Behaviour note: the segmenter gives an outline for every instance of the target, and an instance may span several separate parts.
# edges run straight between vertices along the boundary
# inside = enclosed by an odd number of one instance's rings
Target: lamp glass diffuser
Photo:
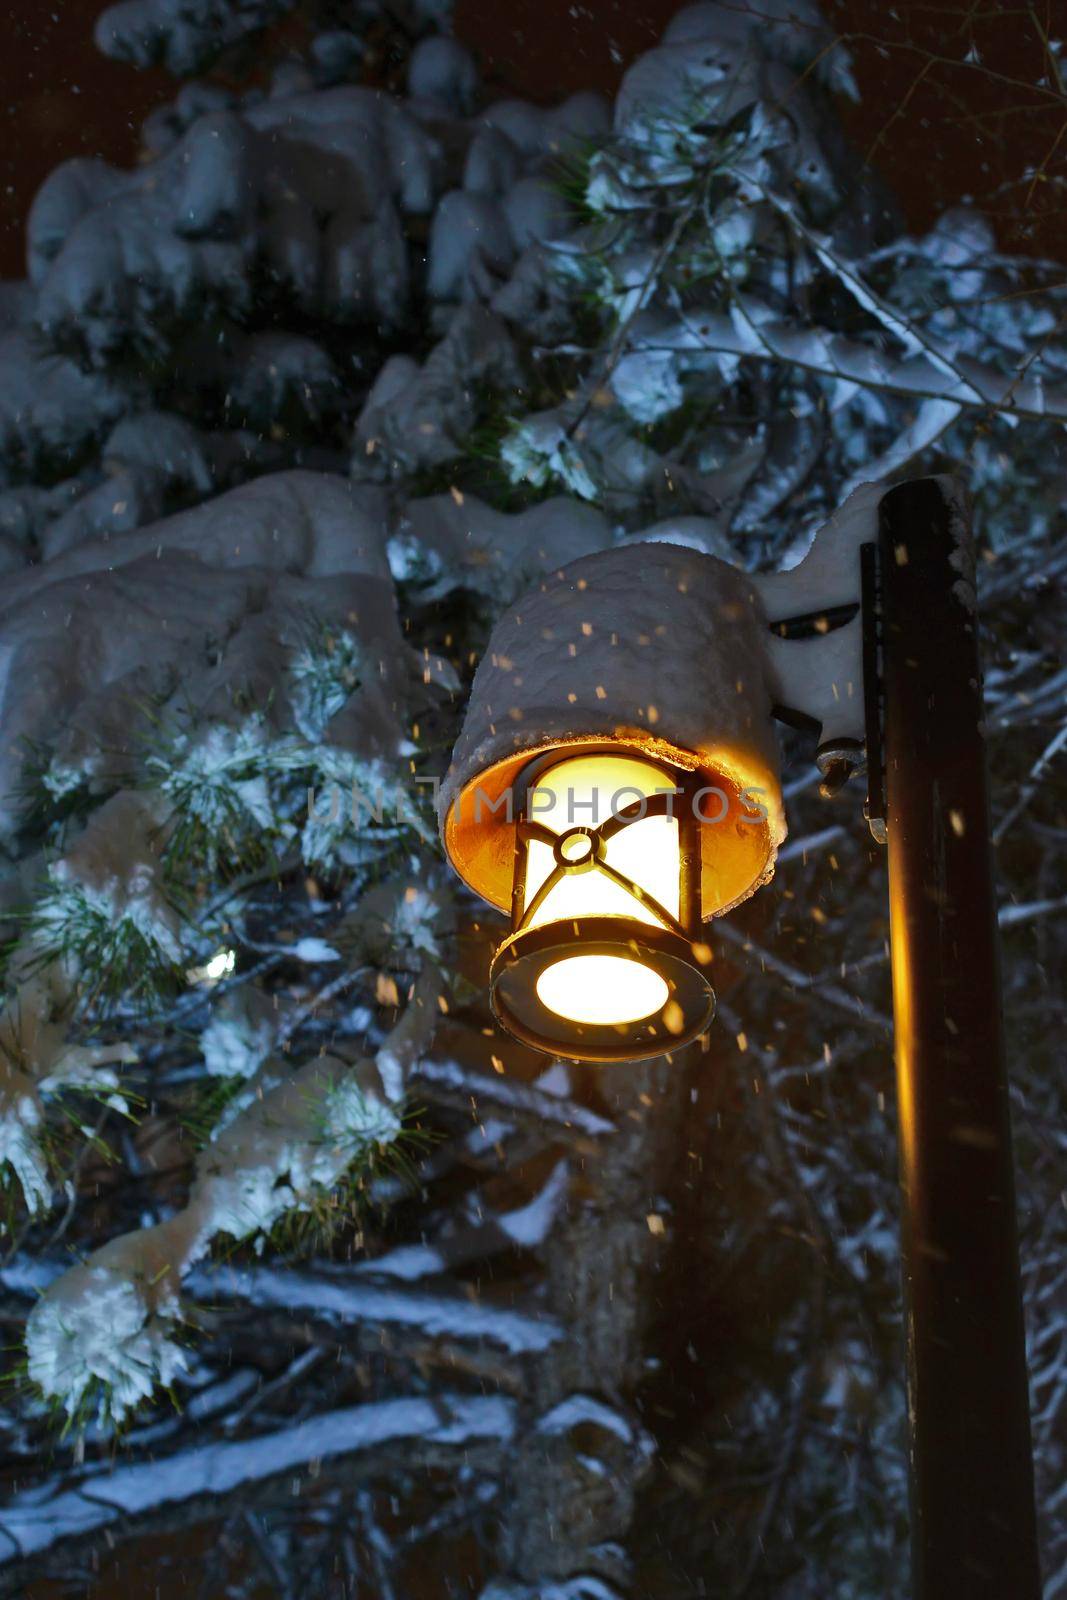
[[[714,1015],[714,994],[706,974],[711,952],[701,934],[699,826],[693,773],[614,747],[549,753],[526,766],[515,789],[515,849],[511,932],[496,954],[490,975],[493,1013],[507,1030],[525,1042],[564,1057],[602,1061],[642,1059],[676,1049],[703,1033]]]

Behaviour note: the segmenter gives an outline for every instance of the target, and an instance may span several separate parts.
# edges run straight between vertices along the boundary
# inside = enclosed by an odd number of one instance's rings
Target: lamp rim
[[[744,901],[773,876],[778,847],[786,833],[780,786],[775,772],[755,759],[739,764],[734,753],[725,749],[693,752],[649,736],[647,731],[616,728],[610,735],[601,731],[573,732],[511,752],[474,769],[461,783],[451,774],[442,791],[441,830],[445,852],[456,873],[483,899],[505,912],[512,911],[514,834],[519,807],[502,820],[497,814],[502,796],[509,788],[517,796],[534,762],[542,772],[555,762],[598,753],[639,759],[674,771],[680,781],[699,779],[727,794],[731,811],[740,810],[745,792],[761,793],[768,801],[763,823],[750,828],[751,844],[746,867],[719,886],[714,877],[718,863],[709,838],[704,857],[705,879],[701,894],[700,920],[705,922]],[[491,821],[471,824],[472,798],[478,791],[485,797]]]
[[[674,1053],[704,1034],[715,1016],[715,993],[705,969],[694,953],[694,943],[671,930],[622,916],[599,915],[564,919],[511,933],[498,948],[490,968],[490,1004],[494,1017],[509,1034],[537,1050],[570,1060],[609,1063],[637,1061]],[[668,985],[668,999],[658,1012],[629,1024],[578,1023],[551,1011],[537,995],[537,980],[556,961],[576,956],[609,955],[640,962],[655,971]],[[664,1019],[669,1005],[681,1009],[682,1028],[670,1029]]]

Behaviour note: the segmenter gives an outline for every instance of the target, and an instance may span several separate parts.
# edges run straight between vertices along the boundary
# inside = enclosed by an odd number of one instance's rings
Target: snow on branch
[[[424,280],[446,340],[466,339],[456,302],[491,298],[514,267],[575,226],[574,211],[551,171],[565,153],[607,136],[610,119],[602,96],[578,93],[552,109],[505,100],[478,112],[474,58],[454,40],[430,34],[412,48],[407,98],[337,80],[329,61],[358,62],[360,16],[312,41],[307,64],[290,62],[276,72],[269,91],[237,92],[213,83],[189,85],[147,128],[146,161],[130,172],[80,158],[56,169],[35,197],[29,222],[28,268],[35,292],[24,313],[46,350],[73,355],[88,369],[124,370],[127,392],[116,400],[119,411],[143,402],[145,358],[175,351],[201,374],[201,389],[235,421],[273,433],[282,398],[309,423],[344,410],[347,386],[318,343],[290,332],[275,333],[271,305],[334,325],[398,328],[411,318],[413,286]],[[287,0],[126,0],[101,16],[96,35],[105,51],[143,63],[160,59],[180,73],[289,8]],[[455,417],[440,403],[407,436],[408,449],[431,460],[464,425],[472,393],[452,382]],[[385,362],[370,399],[397,444],[404,442],[394,390],[416,365],[408,356]],[[50,428],[69,439],[84,435],[90,381],[63,367],[63,414]],[[438,0],[390,6],[393,22],[416,33],[446,26],[447,5]],[[521,390],[523,377],[500,340],[484,350],[486,381],[497,388]],[[272,440],[233,439],[231,455],[284,457],[277,433]],[[407,398],[409,414],[428,404],[423,384]],[[448,366],[447,348],[426,365]],[[422,218],[430,219],[425,263]]]
[[[559,495],[516,513],[501,512],[475,496],[458,493],[409,500],[399,517],[387,550],[395,579],[409,584],[422,600],[438,599],[463,588],[485,595],[497,606],[518,596],[545,573],[604,547],[610,542],[610,526],[601,511]]]
[[[105,971],[109,994],[121,988],[129,996],[137,995],[146,976],[155,970],[177,969],[182,955],[182,920],[167,895],[161,870],[168,828],[167,812],[159,797],[124,789],[107,800],[91,816],[84,830],[49,868],[48,883],[30,916],[27,951],[39,950],[46,959],[69,962],[80,977],[88,963]]]
[[[400,1326],[419,1331],[427,1337],[489,1342],[515,1355],[542,1352],[564,1336],[561,1326],[551,1317],[516,1311],[471,1297],[353,1281],[347,1272],[339,1276],[276,1268],[223,1266],[217,1269],[199,1268],[187,1278],[186,1287],[195,1296],[201,1295],[210,1303],[230,1299],[256,1306],[308,1314],[343,1325],[363,1324]]]
[[[964,407],[956,401],[927,399],[920,403],[912,420],[905,425],[889,447],[872,461],[868,462],[842,484],[840,493],[842,500],[863,482],[886,482],[910,462],[935,445],[960,417]]]
[[[736,294],[730,315],[694,309],[673,325],[666,324],[637,337],[634,348],[683,354],[703,351],[772,360],[828,378],[905,396],[1034,419],[1067,419],[1067,390],[1046,389],[1040,378],[1021,378],[997,372],[966,356],[957,356],[951,366],[924,352],[898,357],[820,327],[801,327],[750,296]]]
[[[186,76],[203,69],[224,49],[281,17],[294,6],[297,0],[238,0],[237,4],[216,0],[123,0],[101,12],[94,29],[95,43],[104,54],[143,67],[161,65],[176,76]]]
[[[409,1445],[416,1455],[442,1447],[465,1449],[481,1444],[504,1447],[514,1433],[514,1404],[505,1398],[442,1393],[431,1398],[402,1398],[332,1411],[251,1439],[208,1444],[163,1457],[88,1474],[72,1486],[66,1477],[44,1483],[11,1498],[0,1515],[0,1528],[10,1547],[0,1555],[0,1563],[38,1555],[61,1541],[92,1534],[130,1519],[205,1498],[205,1515],[215,1515],[220,1497],[273,1480],[314,1463],[339,1461],[397,1444]]]
[[[504,1579],[493,1579],[481,1593],[478,1600],[622,1600],[621,1591],[598,1574],[587,1574],[554,1581],[540,1582],[533,1586],[523,1582]]]
[[[37,292],[35,323],[52,348],[76,354],[87,366],[106,367],[117,355],[159,352],[206,306],[244,321],[252,310],[252,272],[259,263],[284,295],[295,299],[307,313],[352,322],[396,323],[407,306],[411,271],[399,213],[426,213],[433,205],[438,154],[432,137],[404,107],[376,90],[345,85],[313,95],[299,94],[205,114],[164,155],[131,173],[104,169],[88,182],[84,167],[68,163],[55,171],[36,196],[29,221],[29,262]]]
[[[444,1465],[457,1527],[479,1515],[467,1461],[482,1445],[498,1495],[502,1568],[482,1600],[612,1600],[650,1538],[633,1503],[644,1447],[624,1426],[634,1388],[664,1384],[656,1284],[674,1283],[682,1238],[702,1240],[758,1310],[769,1288],[783,1310],[754,1367],[738,1343],[728,1432],[693,1352],[693,1406],[669,1421],[653,1496],[667,1518],[689,1517],[691,1483],[764,1487],[715,1552],[720,1587],[766,1566],[804,1587],[782,1527],[808,1526],[824,1589],[896,1567],[899,1394],[876,1350],[895,1313],[879,1010],[884,925],[854,828],[841,827],[793,780],[787,898],[768,949],[723,922],[719,934],[744,969],[745,1017],[723,1004],[715,1051],[737,1037],[740,1088],[729,1117],[703,1088],[709,1061],[596,1076],[511,1059],[477,996],[484,946],[412,803],[415,775],[451,746],[462,681],[494,612],[576,557],[646,537],[688,544],[752,571],[792,565],[841,489],[968,446],[991,559],[981,577],[995,613],[987,689],[993,758],[1005,773],[1002,923],[1040,957],[1009,964],[1021,1030],[1045,1022],[1063,900],[1044,863],[1062,839],[1043,779],[1060,749],[1065,674],[1054,658],[1062,387],[1059,283],[996,256],[974,211],[944,216],[924,240],[890,242],[894,218],[843,151],[812,79],[848,91],[848,59],[812,0],[752,0],[685,7],[625,78],[613,112],[594,94],[549,107],[485,101],[471,53],[444,36],[445,0],[391,0],[380,27],[411,50],[404,93],[354,86],[372,0],[359,0],[255,82],[191,82],[150,119],[137,168],[68,162],[39,191],[30,226],[30,284],[0,295],[1,453],[0,788],[5,910],[33,902],[0,1016],[0,1150],[36,1224],[64,1175],[47,1145],[69,1092],[116,1110],[135,1046],[151,1108],[137,1137],[106,1138],[120,1158],[94,1200],[89,1172],[38,1255],[39,1225],[0,1272],[13,1321],[28,1313],[24,1451],[52,1411],[96,1446],[164,1381],[195,1392],[183,1415],[131,1431],[131,1451],[218,1427],[227,1441],[73,1473],[17,1495],[1,1527],[14,1560],[129,1530],[278,1504],[283,1475],[332,1460],[403,1500],[403,1466]],[[128,0],[100,18],[106,49],[185,72],[284,10],[285,0]],[[190,986],[157,1017],[120,982],[122,1045],[48,984],[92,980],[131,930]],[[275,1246],[370,1201],[362,1258],[288,1267]],[[307,1417],[345,1349],[413,1397]],[[1050,1462],[1060,1334],[1041,1300],[1039,1445]],[[1034,1130],[1052,1120],[1042,1054],[1027,1038],[1015,1088]],[[397,821],[353,830],[332,800],[393,782]],[[208,1132],[192,1173],[151,1159],[191,1104]],[[523,1434],[505,1402],[429,1391],[447,1365],[526,1399]],[[813,1240],[825,1268],[826,1339],[802,1323]],[[291,1587],[286,1522],[307,1545],[306,1500],[259,1541]],[[415,1102],[437,1135],[409,1186],[402,1144]],[[1043,1141],[1027,1136],[1036,1203],[1022,1209],[1048,1229]],[[745,1039],[763,1012],[780,1020],[789,1062]],[[226,1306],[200,1356],[191,1354],[195,1299]],[[266,1383],[229,1359],[262,1322]],[[874,1441],[846,1473],[826,1439]],[[319,1344],[293,1362],[283,1348],[310,1318]],[[382,1535],[370,1493],[353,1508],[368,1543]],[[324,1514],[321,1572],[343,1544]],[[1028,1252],[1038,1278],[1054,1255],[1051,1234]],[[390,1592],[387,1558],[358,1580]],[[270,1407],[278,1432],[240,1437]],[[376,1207],[403,1199],[382,1229]]]
[[[71,464],[121,416],[129,402],[121,387],[106,374],[82,372],[71,359],[42,351],[26,331],[18,329],[0,334],[0,364],[5,378],[0,388],[0,456],[5,480]]]
[[[396,355],[384,362],[365,401],[355,428],[353,476],[401,477],[419,469],[438,468],[465,455],[468,439],[480,420],[479,404],[488,392],[521,389],[522,372],[514,339],[503,320],[481,305],[462,305],[450,320],[448,330],[420,366],[408,355]]]
[[[172,1332],[182,1319],[178,1299],[180,1264],[193,1247],[196,1233],[190,1218],[182,1213],[176,1219],[115,1238],[52,1283],[31,1312],[26,1329],[27,1371],[30,1380],[50,1403],[61,1408],[76,1426],[94,1417],[119,1422],[160,1384],[166,1388],[185,1366],[185,1357]]]
[[[468,1108],[473,1097],[477,1103],[498,1114],[570,1131],[573,1136],[601,1137],[615,1132],[615,1125],[606,1118],[569,1099],[562,1099],[507,1076],[492,1077],[457,1060],[432,1057],[421,1060],[414,1072],[415,1081],[442,1098],[453,1098]]]
[[[295,1070],[271,1057],[237,1100],[198,1158],[187,1205],[164,1223],[122,1235],[52,1282],[32,1312],[25,1328],[29,1378],[77,1424],[94,1415],[117,1421],[181,1369],[184,1359],[172,1333],[183,1318],[178,1296],[181,1280],[220,1234],[261,1243],[285,1213],[313,1208],[355,1165],[366,1166],[377,1149],[393,1143],[401,1134],[406,1075],[426,1044],[436,1018],[437,973],[428,965],[416,980],[411,1001],[375,1060],[366,1057],[351,1063],[323,1054]],[[102,1321],[98,1310],[103,1303],[110,1309]]]
[[[267,773],[303,768],[350,781],[378,765],[382,781],[406,777],[398,762],[408,743],[409,719],[448,670],[403,643],[384,546],[388,522],[379,490],[323,474],[294,472],[257,481],[122,539],[91,541],[10,581],[0,602],[0,646],[9,668],[0,681],[0,711],[7,733],[0,757],[0,830],[14,833],[23,823],[23,770],[40,728],[56,729],[40,778],[53,800],[84,785],[99,792],[134,784],[162,789],[174,806],[186,792],[206,802],[208,780],[229,774],[233,805],[263,827],[266,796],[251,786]]]
[[[87,1092],[118,1108],[126,1107],[114,1066],[136,1060],[136,1050],[126,1042],[112,1045],[82,1045],[71,1042],[68,1036],[73,1023],[74,989],[61,964],[53,961],[26,975],[0,1013],[0,1168],[8,1163],[21,1187],[30,1214],[47,1209],[51,1202],[52,1182],[44,1107],[51,1098],[72,1090]]]
[[[542,1188],[529,1202],[511,1211],[482,1212],[478,1222],[451,1223],[418,1244],[401,1244],[344,1269],[355,1277],[406,1282],[444,1275],[469,1261],[484,1260],[496,1253],[514,1248],[533,1249],[550,1245],[554,1227],[564,1211],[572,1175],[569,1161],[560,1159]]]

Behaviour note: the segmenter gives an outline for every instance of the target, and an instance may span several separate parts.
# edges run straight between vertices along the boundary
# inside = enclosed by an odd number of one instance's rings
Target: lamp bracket
[[[879,553],[877,543],[871,542],[860,546],[861,561],[864,705],[867,793],[864,810],[873,840],[884,845],[887,841],[884,746],[883,741],[884,715],[884,689],[882,673],[882,627]]]
[[[883,700],[881,673],[881,629],[878,546],[871,540],[860,545],[860,597],[858,601],[771,622],[770,631],[782,640],[812,640],[857,622],[863,692],[863,738],[844,733],[824,739],[822,721],[804,710],[775,703],[771,714],[782,723],[820,739],[814,758],[822,777],[820,791],[824,798],[832,798],[861,770],[867,773],[867,796],[863,809],[873,838],[882,845],[887,842],[884,786],[885,778],[882,742]],[[855,649],[856,635],[850,637],[850,650]]]
[[[783,639],[804,639],[821,636],[852,621],[860,608],[860,600],[779,619],[769,623],[770,631]]]
[[[818,739],[816,755],[824,796],[838,792],[853,774],[866,767],[867,791],[865,810],[874,839],[886,842],[882,724],[882,676],[878,531],[879,507],[888,487],[885,483],[865,483],[856,488],[836,513],[817,531],[804,559],[790,571],[756,576],[752,579],[769,618],[767,650],[774,717]],[[947,499],[958,499],[960,486],[950,477],[937,480]]]

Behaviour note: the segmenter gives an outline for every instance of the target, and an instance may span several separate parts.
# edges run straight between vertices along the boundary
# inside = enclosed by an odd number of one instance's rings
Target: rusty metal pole
[[[970,531],[963,514],[937,479],[927,477],[889,489],[880,504],[879,548],[884,758],[903,1217],[902,1234],[909,1411],[914,1600],[1039,1600],[1031,1446],[1000,986]]]

